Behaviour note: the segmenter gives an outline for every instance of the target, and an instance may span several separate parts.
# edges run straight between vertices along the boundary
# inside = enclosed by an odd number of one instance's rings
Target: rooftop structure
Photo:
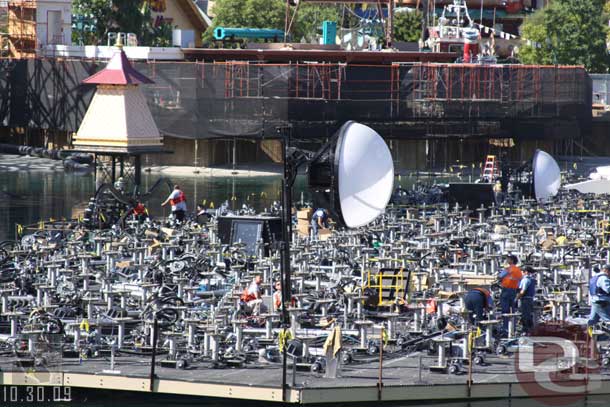
[[[85,46],[79,45],[46,45],[39,51],[39,56],[49,58],[74,58],[97,59],[111,59],[116,51],[116,47],[103,45],[89,45]],[[128,59],[133,60],[177,61],[185,59],[181,48],[177,47],[155,47],[133,46],[125,46],[123,49]]]
[[[10,56],[17,58],[35,57],[38,50],[47,45],[71,45],[71,0],[55,0],[51,1],[37,0],[13,0],[8,2],[8,27]]]
[[[139,84],[151,84],[153,81],[136,71],[130,63],[121,47],[104,69],[84,80],[83,83],[97,85],[97,89],[73,142],[74,146],[81,150],[103,153],[113,152],[126,153],[157,151],[162,148],[162,138],[151,114],[145,98],[138,87]]]
[[[160,0],[162,1],[151,2],[151,17],[153,26],[158,26],[165,23],[171,24],[174,30],[174,41],[178,37],[182,40],[177,44],[174,42],[175,45],[199,47],[203,44],[201,38],[203,33],[211,23],[209,17],[197,6],[193,0]]]

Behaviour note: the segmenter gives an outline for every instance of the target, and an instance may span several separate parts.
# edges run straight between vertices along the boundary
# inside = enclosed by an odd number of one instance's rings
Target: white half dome
[[[392,195],[394,184],[394,167],[391,153],[386,143],[378,133],[369,127],[353,122],[345,126],[339,138],[335,155],[335,164],[338,165],[339,193],[340,205],[343,218],[347,227],[353,228],[363,226],[375,220],[385,209]]]

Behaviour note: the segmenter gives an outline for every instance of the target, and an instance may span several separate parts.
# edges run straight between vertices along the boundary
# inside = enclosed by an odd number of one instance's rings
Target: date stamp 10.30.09
[[[62,402],[64,403],[72,401],[73,396],[71,387],[67,386],[38,386],[16,385],[0,385],[0,404],[5,405],[11,403],[47,403]]]

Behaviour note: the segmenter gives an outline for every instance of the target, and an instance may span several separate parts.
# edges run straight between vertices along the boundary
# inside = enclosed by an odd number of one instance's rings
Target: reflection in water
[[[3,171],[0,166],[0,220],[2,224],[0,231],[0,240],[13,239],[15,234],[15,224],[28,225],[43,220],[69,218],[75,217],[73,208],[86,203],[95,192],[94,175],[81,175],[59,171]],[[216,209],[227,200],[231,208],[239,208],[245,203],[251,205],[257,210],[262,210],[278,200],[281,186],[281,177],[253,177],[249,178],[229,177],[202,177],[172,177],[171,181],[180,184],[187,197],[190,211],[194,211],[194,204],[206,200],[206,206],[214,205]],[[166,197],[166,191],[162,190],[148,202],[149,212],[154,216],[168,215],[168,209],[159,205]],[[143,174],[143,186],[145,191],[158,180],[159,174]],[[304,177],[299,177],[295,186],[295,198],[299,199],[305,181]]]
[[[15,224],[28,225],[43,220],[69,218],[74,218],[73,206],[85,204],[95,191],[93,174],[82,175],[60,171],[27,171],[23,169],[11,172],[0,164],[0,210],[0,220],[3,226],[0,231],[0,240],[13,239],[15,234]],[[194,204],[204,202],[208,208],[212,203],[216,209],[227,200],[231,209],[238,209],[244,204],[248,204],[258,211],[270,207],[273,202],[280,200],[281,176],[253,177],[221,177],[189,176],[187,177],[172,177],[171,182],[180,184],[187,197],[189,210],[194,212]],[[147,203],[152,216],[169,215],[169,209],[160,206],[168,191],[162,190]],[[295,181],[293,203],[308,202],[309,196],[306,187],[306,176],[300,174]],[[148,190],[159,178],[160,174],[146,173],[143,176],[143,189]],[[408,187],[415,182],[417,178],[403,177],[396,180],[404,187]],[[425,182],[432,182],[428,178]]]
[[[0,231],[0,240],[13,239],[15,232],[15,224],[25,225],[34,223],[41,219],[47,220],[51,218],[57,219],[68,218],[72,217],[72,207],[76,204],[87,201],[94,191],[93,176],[79,176],[62,172],[42,171],[31,172],[25,171],[17,172],[0,172],[0,220],[2,224]]]
[[[194,211],[194,204],[205,202],[206,207],[212,206],[217,209],[226,200],[231,209],[238,209],[244,204],[248,204],[258,211],[268,207],[275,201],[280,201],[281,177],[275,177],[204,177],[172,177],[171,182],[180,185],[187,197],[188,211]],[[169,208],[161,208],[160,204],[165,198],[166,189],[162,191],[148,202],[149,211],[156,216],[169,214]],[[142,189],[146,190],[157,181],[159,175],[149,174],[144,177]],[[296,189],[303,183],[304,179],[298,179]]]

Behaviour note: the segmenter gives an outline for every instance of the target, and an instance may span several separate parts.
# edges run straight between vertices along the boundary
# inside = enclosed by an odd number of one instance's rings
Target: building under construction
[[[275,44],[256,44],[245,49],[168,48],[168,54],[181,54],[183,59],[160,62],[154,52],[135,57],[149,61],[136,63],[137,68],[156,82],[143,89],[167,148],[177,154],[154,157],[148,164],[179,165],[211,165],[252,162],[277,161],[279,145],[270,140],[277,137],[278,129],[289,129],[294,140],[310,144],[322,142],[347,120],[355,120],[371,126],[388,139],[401,168],[438,168],[456,160],[477,162],[496,147],[489,145],[489,139],[511,139],[519,141],[509,154],[513,160],[522,160],[538,147],[559,155],[579,154],[587,150],[586,135],[591,132],[591,81],[583,67],[506,65],[494,64],[454,64],[459,52],[349,51],[335,45],[292,44],[289,48]],[[73,57],[90,55],[77,47],[56,47],[71,42],[71,1],[13,0],[8,2],[10,55],[17,59],[1,61],[0,88],[0,117],[12,142],[63,146],[70,143],[72,133],[77,130],[93,94],[92,89],[80,82],[100,68],[103,62]],[[380,17],[384,15],[386,41],[391,42],[391,1],[369,1]],[[101,48],[112,54],[112,47],[85,47],[96,49],[91,56],[99,57]]]
[[[580,154],[586,146],[583,140],[590,130],[591,112],[591,79],[582,67],[423,63],[304,63],[226,61],[222,62],[136,62],[137,68],[154,80],[155,84],[144,87],[144,91],[167,148],[177,153],[159,157],[148,164],[181,165],[225,165],[235,158],[239,163],[269,160],[269,147],[262,149],[260,140],[277,138],[277,129],[290,127],[294,140],[317,143],[330,136],[346,120],[356,120],[373,127],[389,140],[398,162],[406,168],[434,168],[456,160],[477,161],[491,149],[489,138],[511,138],[519,141],[519,148],[509,152],[514,161],[526,157],[538,146],[558,154]],[[81,84],[81,80],[97,70],[100,64],[87,60],[28,59],[16,61],[3,61],[1,81],[2,97],[0,113],[4,127],[21,129],[16,139],[34,144],[37,133],[45,136],[37,141],[64,146],[69,141],[69,135],[77,129],[92,96],[92,89]],[[236,138],[253,140],[233,143]]]
[[[8,50],[11,57],[18,58],[29,58],[36,57],[41,47],[48,45],[60,45],[71,44],[71,0],[42,1],[38,0],[9,0],[8,5]]]

